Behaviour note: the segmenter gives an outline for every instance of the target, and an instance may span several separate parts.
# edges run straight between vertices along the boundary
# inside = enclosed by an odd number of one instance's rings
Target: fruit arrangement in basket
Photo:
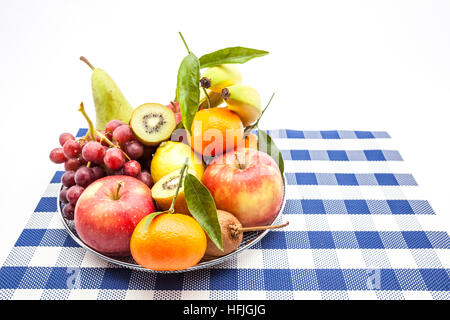
[[[277,228],[287,225],[271,225],[280,212],[284,198],[283,158],[269,135],[258,128],[259,120],[270,103],[262,110],[259,93],[253,88],[242,83],[242,76],[236,65],[269,53],[265,51],[240,47],[225,48],[197,58],[189,49],[180,33],[188,53],[182,61],[178,71],[175,99],[168,104],[148,103],[132,108],[116,84],[106,72],[93,66],[85,57],[80,58],[93,70],[91,78],[96,117],[95,125],[88,116],[82,102],[79,108],[88,125],[86,136],[76,139],[71,133],[62,133],[59,138],[60,146],[50,152],[50,160],[65,167],[60,195],[63,218],[73,220],[77,234],[86,245],[104,255],[114,257],[131,255],[140,266],[153,270],[168,271],[188,269],[202,261],[214,259],[230,254],[242,244],[244,232]]]

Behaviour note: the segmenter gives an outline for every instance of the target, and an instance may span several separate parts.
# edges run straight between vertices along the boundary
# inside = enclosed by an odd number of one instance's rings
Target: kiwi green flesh
[[[133,131],[136,136],[143,144],[150,145],[155,145],[169,138],[175,128],[176,124],[175,116],[171,110],[163,105],[153,104],[144,104],[135,110],[131,119],[130,124]]]

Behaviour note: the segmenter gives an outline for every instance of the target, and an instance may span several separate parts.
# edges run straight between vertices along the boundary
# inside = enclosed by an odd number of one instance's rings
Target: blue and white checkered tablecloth
[[[115,267],[87,252],[73,241],[64,229],[57,215],[57,197],[62,171],[56,172],[25,228],[0,269],[0,298],[7,299],[312,299],[450,299],[450,238],[428,201],[424,199],[414,178],[407,169],[399,152],[394,149],[389,135],[385,132],[355,131],[309,131],[275,130],[269,132],[284,155],[287,181],[287,202],[280,220],[291,222],[287,228],[269,232],[256,246],[241,253],[227,263],[207,269],[179,274],[153,274]],[[85,131],[80,129],[78,137]]]

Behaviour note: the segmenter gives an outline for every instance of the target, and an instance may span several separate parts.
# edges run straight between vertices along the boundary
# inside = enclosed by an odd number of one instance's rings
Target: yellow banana
[[[211,105],[209,106],[207,98],[203,90],[200,90],[200,98],[199,109],[202,108],[204,109],[209,107],[213,108],[219,106],[223,101],[221,94],[221,93],[214,92],[208,89],[206,89],[206,91],[209,97],[210,103]]]
[[[223,65],[216,66],[207,69],[203,75],[200,81],[202,87],[206,89],[210,89],[212,92],[221,93],[223,88],[235,85],[241,83],[242,79],[242,76],[238,68],[231,64],[225,64]]]
[[[223,89],[221,94],[227,105],[229,109],[235,112],[241,119],[244,125],[247,126],[253,123],[260,117],[261,113],[261,101],[259,93],[254,89],[248,86],[244,85],[235,85]]]

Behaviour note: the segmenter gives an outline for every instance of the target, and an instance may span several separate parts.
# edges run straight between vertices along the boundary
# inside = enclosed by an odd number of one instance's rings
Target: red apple
[[[86,188],[78,200],[75,209],[75,227],[78,234],[83,241],[90,247],[106,255],[119,256],[125,256],[130,255],[130,238],[136,226],[143,217],[155,211],[155,209],[150,189],[144,183],[133,177],[120,175],[108,176],[95,181]]]
[[[177,125],[182,119],[180,108],[178,102],[172,102],[165,107],[167,107],[171,109],[174,113]]]
[[[275,161],[268,154],[253,149],[243,148],[236,151],[229,152],[214,159],[204,172],[203,179],[204,185],[208,188],[212,195],[218,209],[224,210],[233,213],[238,219],[244,227],[267,225],[273,222],[280,210],[282,205],[284,192],[283,180],[279,169]]]

